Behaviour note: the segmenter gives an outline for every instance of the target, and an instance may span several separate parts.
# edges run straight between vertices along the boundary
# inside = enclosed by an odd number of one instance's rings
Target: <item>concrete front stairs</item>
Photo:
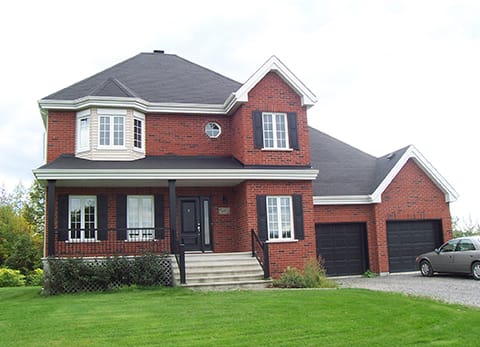
[[[181,285],[192,289],[205,290],[251,289],[265,289],[272,281],[263,279],[263,270],[256,258],[251,256],[251,252],[236,252],[234,253],[185,253],[186,273],[186,284]],[[173,255],[172,262],[174,273],[175,284],[180,286],[180,276],[177,264]]]

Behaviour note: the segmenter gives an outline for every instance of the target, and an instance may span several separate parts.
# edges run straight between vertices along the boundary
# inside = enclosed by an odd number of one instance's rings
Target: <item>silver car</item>
[[[472,274],[475,280],[480,280],[480,236],[472,236],[453,239],[445,243],[439,248],[433,251],[419,255],[416,259],[417,266],[423,276],[432,276],[434,272],[451,273],[459,273]]]

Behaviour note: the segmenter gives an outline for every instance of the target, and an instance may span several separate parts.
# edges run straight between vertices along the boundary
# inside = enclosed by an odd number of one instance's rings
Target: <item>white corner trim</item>
[[[317,98],[287,67],[275,56],[271,56],[240,88],[234,94],[237,102],[244,103],[248,101],[248,94],[259,81],[264,78],[267,73],[271,71],[275,71],[289,86],[301,96],[302,106],[306,106],[309,107],[315,105]]]
[[[372,195],[372,199],[376,202],[381,202],[381,195],[397,175],[407,162],[409,159],[413,159],[415,162],[445,195],[445,202],[455,202],[458,198],[458,194],[455,190],[424,156],[411,144],[393,168],[379,185]]]
[[[374,201],[371,195],[345,195],[341,196],[313,196],[313,205],[343,205],[370,204],[378,202]]]

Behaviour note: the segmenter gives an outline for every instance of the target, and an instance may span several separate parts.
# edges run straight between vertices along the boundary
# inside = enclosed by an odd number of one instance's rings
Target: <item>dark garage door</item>
[[[366,237],[366,227],[364,223],[335,223],[333,224],[316,224],[316,240],[317,256],[321,256],[325,261],[325,267],[328,275],[343,275],[362,274],[368,269],[368,257]]]
[[[428,220],[426,221],[393,221],[387,222],[387,235],[389,258],[390,272],[416,271],[415,257],[419,254],[433,250],[441,245],[443,241],[441,223],[435,220]]]

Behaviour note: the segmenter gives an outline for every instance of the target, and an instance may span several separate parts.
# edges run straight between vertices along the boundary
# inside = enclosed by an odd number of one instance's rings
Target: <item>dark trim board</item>
[[[389,256],[389,266],[390,272],[399,272],[416,271],[415,257],[426,252],[432,251],[443,243],[442,225],[440,220],[417,220],[415,221],[387,221],[387,237]]]
[[[366,223],[322,223],[315,225],[316,235],[316,242],[317,256],[324,259],[327,274],[331,276],[348,275],[355,275],[364,273],[369,268],[366,228]]]

